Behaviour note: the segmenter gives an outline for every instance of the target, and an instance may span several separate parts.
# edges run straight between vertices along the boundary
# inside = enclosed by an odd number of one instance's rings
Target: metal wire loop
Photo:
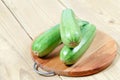
[[[39,68],[36,62],[34,63],[34,67],[33,67],[35,72],[39,74],[40,75],[48,77],[50,76],[54,76],[56,74],[53,72],[42,72],[37,69]]]

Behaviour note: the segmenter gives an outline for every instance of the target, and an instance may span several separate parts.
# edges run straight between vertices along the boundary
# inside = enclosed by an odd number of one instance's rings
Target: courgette
[[[46,56],[47,55],[52,51],[54,50],[52,49],[55,49],[61,42],[60,32],[59,28],[59,24],[55,26],[45,32],[39,36],[35,39],[32,45],[32,50],[37,56],[42,57]]]
[[[74,48],[69,48],[68,46],[64,46],[61,51],[60,53],[60,57],[61,61],[65,63],[67,65],[71,65],[75,63],[85,52],[89,47],[93,40],[96,32],[96,27],[95,26],[91,24],[87,24],[86,26],[81,27],[82,37],[82,39],[78,46],[77,46]]]
[[[75,17],[75,15],[73,11],[71,10],[73,9],[66,9],[64,10],[63,10],[61,18],[60,29],[61,38],[64,44],[69,47],[72,48],[73,48],[79,44],[81,40],[82,35],[80,29],[80,28]]]

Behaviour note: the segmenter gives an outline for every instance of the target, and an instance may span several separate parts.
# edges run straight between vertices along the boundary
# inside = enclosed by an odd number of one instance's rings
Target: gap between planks
[[[18,23],[28,36],[32,41],[33,39],[25,29],[23,25],[22,25],[18,19],[11,10],[4,1],[5,0],[1,0],[2,2],[5,6],[10,12],[15,19]]]

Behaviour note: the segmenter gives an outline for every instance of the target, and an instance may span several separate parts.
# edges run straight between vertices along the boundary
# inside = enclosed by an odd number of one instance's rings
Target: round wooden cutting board
[[[40,58],[35,55],[34,54],[32,51],[32,56],[34,60],[37,64],[40,67],[44,70],[49,71],[47,72],[51,72],[51,71],[55,73],[55,74],[67,76],[84,76],[94,74],[101,71],[110,65],[114,59],[116,55],[117,51],[117,47],[116,43],[111,37],[106,34],[102,32],[97,30],[96,35],[91,45],[81,58],[73,65],[71,66],[67,66],[62,62],[61,61],[59,57],[59,55],[60,51],[63,46],[63,44],[56,48],[51,54],[44,58]]]

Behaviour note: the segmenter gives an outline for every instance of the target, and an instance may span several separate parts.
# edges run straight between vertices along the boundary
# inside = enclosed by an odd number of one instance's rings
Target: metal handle
[[[36,62],[35,62],[33,67],[35,72],[39,74],[40,75],[48,77],[50,76],[54,76],[56,74],[53,72],[42,72],[38,70],[39,67],[38,66]]]

